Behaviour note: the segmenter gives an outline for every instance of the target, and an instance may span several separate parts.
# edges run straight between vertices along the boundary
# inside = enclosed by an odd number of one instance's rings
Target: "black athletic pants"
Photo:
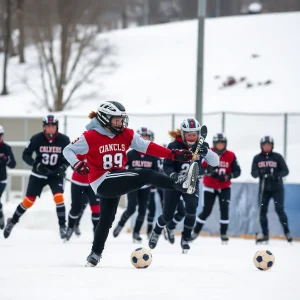
[[[264,235],[269,235],[268,222],[267,215],[269,203],[271,199],[272,198],[273,198],[276,212],[279,218],[279,220],[283,228],[285,234],[289,232],[288,221],[287,216],[284,210],[284,189],[278,189],[280,190],[268,191],[264,191],[262,199],[260,214],[260,220],[262,231]]]
[[[205,187],[204,192],[204,205],[202,211],[199,215],[197,219],[197,223],[195,227],[194,231],[198,233],[200,232],[207,219],[211,213],[217,196],[218,196],[219,200],[220,212],[220,233],[224,236],[227,232],[229,221],[229,208],[231,192],[230,188],[227,188],[219,190],[215,190],[211,188]]]
[[[155,226],[154,230],[157,234],[161,234],[162,229],[167,225],[169,229],[174,229],[177,223],[181,221],[185,217],[184,223],[184,227],[182,235],[186,240],[190,237],[196,218],[196,212],[198,204],[199,195],[199,191],[198,187],[194,194],[184,194],[178,191],[165,190],[164,195],[164,200],[163,213],[158,219]],[[182,196],[185,203],[185,208],[184,210],[183,201],[180,200],[181,196]],[[175,214],[176,208],[177,210],[177,214]]]
[[[160,188],[173,190],[174,179],[150,169],[140,169],[135,171],[129,170],[113,171],[109,173],[104,181],[100,185],[97,190],[100,197],[101,217],[97,226],[95,233],[92,251],[101,254],[103,250],[110,229],[114,220],[120,198],[120,196],[139,189],[145,185],[152,185]]]
[[[92,214],[92,220],[94,231],[98,223],[100,216],[100,205],[99,200],[95,194],[90,186],[84,186],[78,185],[72,182],[71,185],[71,208],[69,213],[68,222],[68,227],[73,228],[77,224],[77,220],[82,214],[85,203],[87,203],[87,198],[91,208]]]
[[[154,219],[155,218],[156,208],[155,198],[156,192],[156,190],[160,198],[161,207],[163,207],[163,190],[161,189],[154,189],[152,188],[148,205],[148,210],[147,221],[148,225],[147,232],[148,233],[152,232]]]
[[[2,217],[2,208],[1,197],[5,189],[6,185],[6,183],[0,183],[0,217]]]

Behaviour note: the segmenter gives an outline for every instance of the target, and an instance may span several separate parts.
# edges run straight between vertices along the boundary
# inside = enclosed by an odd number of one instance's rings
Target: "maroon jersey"
[[[238,166],[235,154],[232,151],[226,150],[223,154],[219,155],[219,160],[218,171],[219,175],[224,174],[232,174],[234,170],[233,171],[233,166],[237,165]],[[209,176],[204,176],[203,181],[204,186],[212,188],[217,190],[218,189],[222,189],[230,187],[231,183],[231,179],[225,182],[220,182],[218,178],[213,178]],[[205,168],[208,166],[206,161],[202,162],[202,167]],[[211,148],[212,151],[214,151],[214,148]]]

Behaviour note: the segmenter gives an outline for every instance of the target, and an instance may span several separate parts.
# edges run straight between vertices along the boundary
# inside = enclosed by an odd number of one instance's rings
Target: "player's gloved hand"
[[[8,161],[8,157],[3,153],[1,153],[0,156],[0,164],[2,164],[6,165],[7,161]]]
[[[174,172],[170,174],[170,177],[176,182],[178,179],[179,173]]]
[[[259,171],[259,176],[262,177],[269,175],[267,174],[269,173],[267,168],[260,168]]]
[[[219,175],[218,168],[214,168],[216,169],[212,170],[210,177],[215,178],[219,178]]]
[[[78,161],[73,167],[74,171],[81,175],[86,175],[90,173],[90,170],[87,164],[83,161]]]
[[[46,175],[48,175],[51,173],[51,169],[50,171],[47,166],[40,162],[36,161],[33,164],[33,169],[39,173]]]
[[[66,174],[66,172],[67,166],[65,165],[60,165],[55,171],[53,174],[59,178],[65,178]]]
[[[230,180],[231,180],[232,176],[232,174],[222,174],[220,175],[219,176],[219,181],[222,182],[226,182]]]
[[[202,145],[200,148],[198,153],[203,157],[205,157],[207,155],[208,151],[208,147],[206,145]]]
[[[176,161],[184,162],[189,161],[192,159],[193,155],[193,153],[188,150],[180,149],[174,149],[172,150],[171,151],[171,160]]]

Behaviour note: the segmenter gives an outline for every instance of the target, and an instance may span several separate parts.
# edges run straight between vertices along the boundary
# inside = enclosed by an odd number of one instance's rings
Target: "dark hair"
[[[96,117],[97,117],[97,113],[93,111],[89,113],[88,117],[91,119],[92,119]]]

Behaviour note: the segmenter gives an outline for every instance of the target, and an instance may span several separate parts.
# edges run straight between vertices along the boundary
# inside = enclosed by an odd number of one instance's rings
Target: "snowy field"
[[[268,246],[255,246],[253,240],[231,239],[229,245],[221,245],[219,238],[200,238],[192,244],[192,248],[187,255],[181,254],[178,236],[174,246],[161,239],[156,249],[152,251],[153,257],[152,265],[147,269],[135,269],[130,262],[130,254],[137,246],[133,244],[129,234],[121,234],[117,240],[110,236],[101,263],[95,268],[85,268],[84,264],[91,247],[91,232],[85,232],[81,238],[73,238],[68,244],[64,244],[59,240],[57,232],[38,229],[30,230],[19,227],[14,230],[9,240],[0,239],[1,254],[0,259],[0,280],[1,300],[54,299],[91,299],[123,299],[163,300],[167,299],[244,300],[298,300],[300,296],[298,287],[300,274],[299,243],[295,243],[291,246],[284,241],[271,241]],[[252,260],[255,252],[260,249],[269,249],[275,256],[276,261],[274,267],[266,272],[261,272],[254,267]]]
[[[86,211],[81,224],[82,237],[73,236],[69,243],[64,243],[59,239],[55,206],[50,193],[46,191],[30,210],[24,215],[7,240],[0,236],[0,300],[61,299],[65,300],[84,299],[94,300],[103,299],[122,300],[141,299],[145,300],[188,299],[223,300],[280,300],[284,299],[299,300],[299,291],[300,261],[299,257],[300,243],[296,242],[291,246],[286,241],[271,240],[268,246],[256,246],[253,240],[231,239],[229,245],[221,245],[219,238],[201,237],[191,244],[191,251],[186,255],[181,254],[178,235],[175,245],[171,245],[161,237],[157,248],[152,251],[153,259],[151,266],[147,269],[138,270],[131,265],[130,258],[131,253],[138,245],[132,243],[131,235],[124,232],[116,239],[110,234],[101,262],[96,268],[85,268],[84,266],[92,245],[92,237],[89,206]],[[274,267],[266,272],[261,272],[254,267],[252,259],[258,249],[267,249],[274,253],[276,259]],[[6,217],[10,217],[20,200],[14,197],[11,202],[5,203],[4,210]],[[69,185],[65,192],[67,211],[69,210]],[[144,241],[143,245],[147,247],[146,236],[142,235]],[[119,209],[116,221],[123,210]]]

